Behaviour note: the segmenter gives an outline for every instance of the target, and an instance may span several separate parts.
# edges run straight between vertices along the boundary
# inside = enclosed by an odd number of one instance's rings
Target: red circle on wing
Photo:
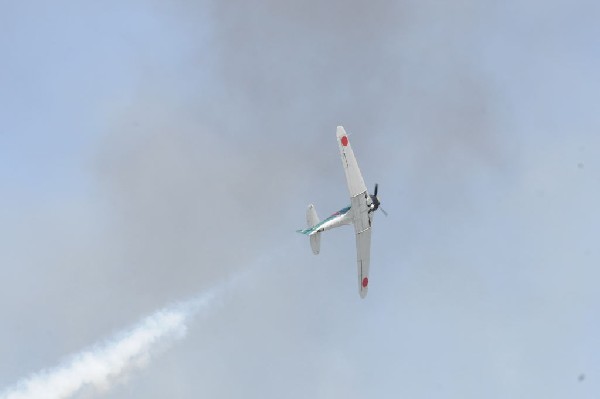
[[[368,278],[366,277],[364,277],[362,281],[362,287],[365,288],[368,286]]]
[[[347,146],[348,144],[348,140],[347,136],[342,136],[341,139],[341,143],[343,146]]]

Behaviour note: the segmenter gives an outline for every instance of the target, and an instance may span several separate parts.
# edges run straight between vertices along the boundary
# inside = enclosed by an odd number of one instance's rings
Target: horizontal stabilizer
[[[318,255],[320,251],[320,242],[321,234],[322,233],[318,232],[309,236],[311,248],[314,254]]]
[[[295,230],[299,233],[304,234],[309,236],[310,243],[312,251],[315,255],[319,253],[320,249],[320,231],[318,231],[316,227],[320,222],[320,220],[316,212],[316,210],[313,204],[310,204],[307,209],[306,213],[306,217],[308,228],[301,230]]]
[[[311,228],[320,222],[320,220],[318,216],[315,208],[313,204],[310,204],[307,209],[306,217],[307,223],[307,227]]]
[[[313,204],[310,204],[307,209],[307,212],[306,216],[307,220],[308,228],[311,229],[318,224],[320,220],[316,212],[316,210]],[[309,234],[311,249],[315,255],[319,254],[320,248],[320,236],[321,236],[320,232],[313,232]]]

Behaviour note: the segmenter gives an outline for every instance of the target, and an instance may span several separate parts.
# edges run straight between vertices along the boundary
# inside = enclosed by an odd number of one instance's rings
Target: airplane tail
[[[311,248],[314,254],[318,255],[320,251],[320,237],[321,233],[317,232],[309,236]]]
[[[306,213],[308,228],[312,227],[318,224],[320,220],[318,216],[315,208],[313,204],[310,204],[307,209],[307,215]],[[319,254],[320,250],[320,232],[316,232],[309,236],[310,240],[311,249],[315,255]]]
[[[304,230],[298,230],[297,232],[308,235],[310,240],[311,249],[315,255],[319,254],[320,250],[320,232],[315,232],[313,229],[320,221],[315,209],[314,205],[310,204],[307,209],[306,217],[307,219],[308,228]]]
[[[309,228],[314,226],[320,222],[320,220],[318,216],[315,208],[313,204],[310,204],[307,209],[307,210],[306,216],[307,224]]]

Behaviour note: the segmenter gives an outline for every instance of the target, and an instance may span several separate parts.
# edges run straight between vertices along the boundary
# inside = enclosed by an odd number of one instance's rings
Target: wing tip
[[[361,298],[363,299],[366,297],[368,290],[369,280],[367,276],[364,276],[361,280],[359,286],[359,293]]]
[[[338,124],[336,132],[338,138],[346,135],[346,133],[344,127]]]

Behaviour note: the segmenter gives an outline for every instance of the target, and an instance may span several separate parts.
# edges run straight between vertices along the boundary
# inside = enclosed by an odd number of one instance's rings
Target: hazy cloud
[[[58,9],[42,25],[14,14],[18,29],[5,58],[18,78],[2,76],[13,94],[5,98],[4,130],[39,132],[14,136],[4,145],[10,179],[2,199],[3,241],[1,277],[0,312],[8,326],[0,335],[0,380],[4,386],[116,331],[136,318],[220,282],[265,255],[264,266],[248,277],[206,324],[189,318],[190,333],[184,344],[173,346],[161,359],[109,393],[113,397],[241,397],[546,397],[572,397],[599,391],[593,376],[600,366],[591,354],[598,352],[597,296],[592,284],[598,277],[594,238],[598,236],[598,143],[594,135],[600,125],[594,104],[598,104],[596,6],[590,2],[545,2],[329,1],[300,2],[128,2],[127,10],[106,2],[94,9],[69,8],[76,22],[61,24],[65,9]],[[320,257],[313,257],[306,241],[292,232],[303,225],[305,205],[314,202],[321,217],[348,204],[334,137],[338,123],[349,131],[368,186],[379,181],[383,205],[391,217],[375,219],[371,289],[366,302],[357,296],[352,229],[334,231],[324,237]],[[51,33],[41,45],[25,33],[39,26]],[[23,82],[47,81],[53,84],[31,87]],[[32,50],[22,57],[19,48]]]

